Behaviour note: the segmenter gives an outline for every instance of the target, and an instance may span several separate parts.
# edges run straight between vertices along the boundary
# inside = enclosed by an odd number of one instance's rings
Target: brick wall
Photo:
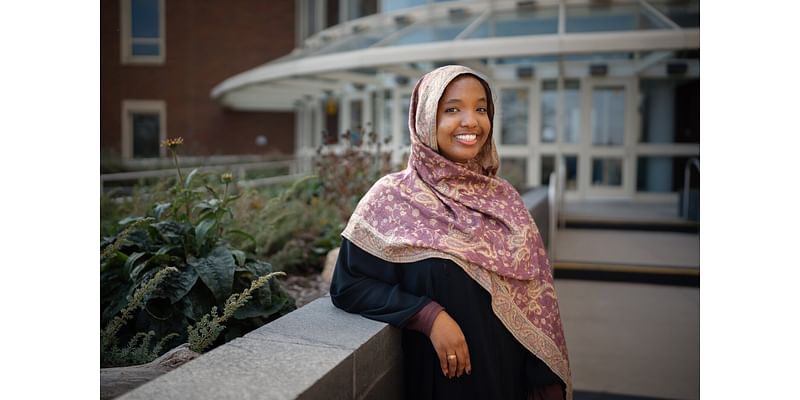
[[[295,6],[292,0],[264,0],[211,1],[165,0],[165,37],[166,59],[163,65],[122,65],[120,61],[120,0],[103,0],[101,5],[101,149],[105,152],[120,154],[121,148],[121,109],[123,100],[162,100],[166,101],[167,137],[183,136],[186,144],[181,153],[189,155],[294,153],[294,114],[290,112],[240,112],[225,109],[210,98],[210,90],[225,79],[288,53],[294,48],[295,24]],[[254,145],[258,135],[267,135],[269,145],[261,147]]]

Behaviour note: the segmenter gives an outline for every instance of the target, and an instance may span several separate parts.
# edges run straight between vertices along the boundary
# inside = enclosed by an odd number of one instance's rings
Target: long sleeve
[[[415,295],[402,289],[402,268],[394,264],[374,256],[359,248],[346,239],[343,239],[332,280],[330,290],[331,298],[334,305],[348,312],[359,314],[367,318],[388,323],[397,327],[405,327],[409,320],[432,300],[428,297]]]

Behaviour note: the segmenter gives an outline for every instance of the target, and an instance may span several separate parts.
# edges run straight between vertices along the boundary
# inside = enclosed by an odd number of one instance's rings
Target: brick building
[[[269,155],[279,154],[290,155],[294,152],[294,113],[290,111],[244,111],[231,109],[211,99],[210,90],[225,78],[290,53],[295,45],[295,4],[293,0],[240,0],[233,4],[223,1],[159,0],[103,0],[101,5],[101,159],[120,159],[126,164],[135,166],[144,160],[164,154],[158,143],[165,138],[181,136],[185,139],[184,154],[200,156],[240,154]]]

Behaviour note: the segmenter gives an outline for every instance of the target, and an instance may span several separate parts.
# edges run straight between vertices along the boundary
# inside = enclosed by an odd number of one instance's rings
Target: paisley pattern
[[[491,134],[475,160],[465,164],[450,161],[436,151],[436,113],[438,101],[448,84],[459,75],[471,74],[482,80],[489,99],[489,119],[493,119],[494,109],[491,94],[485,79],[473,70],[462,66],[446,66],[425,74],[417,84],[412,95],[409,118],[412,146],[407,168],[379,179],[359,203],[342,235],[359,247],[379,258],[392,262],[405,263],[433,257],[451,259],[491,294],[493,311],[519,342],[547,364],[567,384],[567,398],[572,399],[572,386],[567,351],[551,269],[539,231],[516,190],[506,181],[495,175],[499,162]]]

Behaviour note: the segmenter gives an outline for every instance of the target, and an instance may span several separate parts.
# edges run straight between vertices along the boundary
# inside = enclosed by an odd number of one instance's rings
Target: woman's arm
[[[417,313],[432,301],[428,297],[415,295],[403,290],[400,283],[402,271],[394,264],[374,256],[359,248],[346,239],[343,240],[333,275],[330,290],[331,298],[334,305],[348,312],[359,314],[367,318],[388,323],[397,327],[405,327]]]

